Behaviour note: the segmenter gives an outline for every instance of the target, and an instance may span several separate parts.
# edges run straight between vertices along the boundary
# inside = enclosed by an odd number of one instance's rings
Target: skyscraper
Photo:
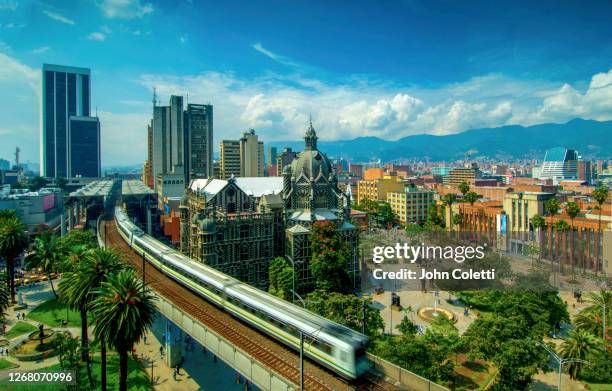
[[[222,179],[227,179],[232,176],[240,176],[241,169],[240,148],[240,141],[236,140],[221,140],[220,145],[220,175]]]
[[[68,143],[69,148],[68,159],[68,177],[101,177],[100,133],[100,124],[97,117],[75,116],[70,116],[68,128]]]
[[[244,177],[264,177],[264,149],[263,142],[259,141],[254,129],[250,129],[249,131],[244,133],[243,137],[240,140],[240,158],[241,166],[240,175]]]
[[[41,131],[41,175],[49,177],[68,177],[72,175],[69,165],[71,151],[86,159],[93,159],[97,161],[84,163],[91,168],[96,164],[100,164],[99,155],[90,155],[81,153],[69,145],[70,139],[69,134],[70,116],[80,117],[79,125],[83,125],[82,118],[90,116],[90,70],[86,68],[81,68],[47,64],[43,64],[42,74]],[[99,149],[99,136],[96,141],[92,138],[87,144],[91,150]],[[77,134],[79,130],[75,128],[71,139],[82,141]],[[90,145],[90,142],[97,142],[97,147]],[[90,125],[96,121],[87,121]],[[81,129],[75,121],[74,125]],[[95,171],[100,171],[99,167]]]
[[[184,113],[184,123],[185,130],[184,134],[185,146],[185,170],[187,181],[197,178],[207,178],[213,176],[213,109],[212,105],[188,104],[187,108]]]

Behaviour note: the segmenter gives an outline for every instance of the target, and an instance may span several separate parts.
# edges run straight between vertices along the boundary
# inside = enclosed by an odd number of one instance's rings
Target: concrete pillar
[[[180,329],[180,328],[173,324],[170,320],[166,320],[165,343],[165,352],[166,350],[165,358],[166,364],[170,367],[174,367],[181,362],[182,354],[182,350],[183,340],[185,335]]]
[[[66,234],[66,212],[64,211],[62,211],[60,218],[60,225],[61,237],[64,237]]]
[[[74,208],[71,206],[67,208],[68,220],[68,229],[71,230],[74,228]]]
[[[147,233],[148,235],[152,235],[152,216],[151,209],[149,208],[147,208]]]

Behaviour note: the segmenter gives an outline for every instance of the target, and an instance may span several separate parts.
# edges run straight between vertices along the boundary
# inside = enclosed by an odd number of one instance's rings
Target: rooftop
[[[70,192],[70,197],[95,197],[99,196],[101,197],[109,195],[112,189],[114,181],[110,180],[97,180],[99,181],[94,181],[81,188],[74,192]]]
[[[150,194],[152,195],[156,193],[144,184],[141,180],[122,180],[122,195],[146,195]]]

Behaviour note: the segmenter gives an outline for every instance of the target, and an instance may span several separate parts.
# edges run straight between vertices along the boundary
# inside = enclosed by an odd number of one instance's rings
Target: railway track
[[[299,357],[296,353],[230,315],[200,297],[190,290],[168,278],[156,268],[146,262],[145,271],[145,280],[159,294],[208,327],[264,364],[272,368],[281,376],[289,380],[299,387],[300,372],[299,365]],[[348,383],[331,372],[305,359],[304,390],[322,391],[327,390],[370,390],[374,391],[395,390],[395,387],[371,375],[364,376],[352,383]],[[103,222],[103,226],[106,233],[107,244],[121,251],[124,259],[133,265],[137,272],[142,276],[142,257],[131,249],[119,234],[113,220]]]

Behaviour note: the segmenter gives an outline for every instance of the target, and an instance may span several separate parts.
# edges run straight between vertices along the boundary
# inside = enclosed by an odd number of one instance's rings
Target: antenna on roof
[[[186,106],[188,106],[189,102],[189,95],[187,92],[186,97]]]
[[[153,107],[155,108],[157,101],[156,87],[153,87],[153,100],[152,98]]]

